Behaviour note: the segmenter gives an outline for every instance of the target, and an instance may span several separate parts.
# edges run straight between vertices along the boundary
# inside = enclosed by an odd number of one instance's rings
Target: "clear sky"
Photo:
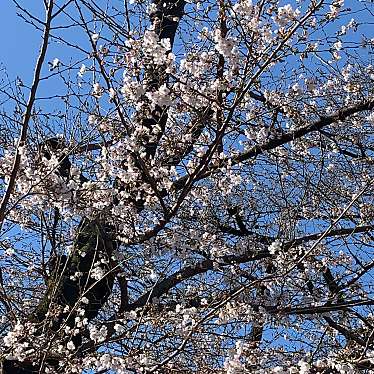
[[[38,52],[41,39],[40,33],[36,31],[34,27],[25,23],[21,18],[17,16],[17,10],[12,0],[0,0],[0,24],[1,46],[0,61],[1,65],[6,67],[8,73],[11,79],[20,76],[26,83],[30,83],[35,62]],[[40,0],[32,0],[27,2],[27,7],[34,10],[40,9],[43,2]]]
[[[34,69],[42,41],[42,31],[37,29],[32,25],[25,22],[25,20],[18,16],[19,11],[12,0],[0,0],[0,34],[2,37],[1,43],[0,64],[0,79],[4,79],[4,68],[7,73],[11,82],[19,77],[26,87],[30,87],[32,82]],[[56,58],[67,65],[73,61],[80,61],[88,56],[82,53],[78,54],[77,50],[65,46],[57,40],[51,40],[48,47],[47,54],[42,71],[42,78],[51,75],[49,62]],[[61,95],[65,94],[65,85],[63,87],[56,76],[42,81],[39,85],[37,97],[44,97],[52,95],[50,94]],[[44,0],[17,0],[17,2],[34,16],[44,21],[45,17]],[[81,29],[75,28],[63,29],[62,33],[67,39],[87,48],[88,44],[88,40],[87,36]],[[53,21],[53,26],[60,26],[70,22],[61,14]],[[55,29],[53,35],[60,35]],[[45,104],[45,101],[37,103],[38,105]],[[70,6],[68,12],[75,8]],[[26,97],[28,96],[27,90],[24,90]],[[77,72],[79,69],[79,65],[77,65]]]
[[[0,64],[6,67],[11,79],[20,76],[25,83],[30,83],[41,40],[41,33],[36,30],[32,25],[27,24],[18,16],[16,7],[12,0],[0,0],[0,27],[1,43]],[[41,19],[44,19],[44,11],[43,0],[18,0],[20,4],[29,10],[35,15],[39,15]],[[345,7],[351,8],[353,12],[358,11],[357,6],[357,1],[345,0]],[[351,15],[359,22],[367,21],[367,15],[360,12]],[[374,36],[374,33],[366,29],[365,34]],[[50,46],[50,53],[57,52],[56,49]],[[363,32],[365,27],[361,26],[361,32]],[[49,56],[49,60],[57,56]],[[287,0],[280,3],[288,2]]]

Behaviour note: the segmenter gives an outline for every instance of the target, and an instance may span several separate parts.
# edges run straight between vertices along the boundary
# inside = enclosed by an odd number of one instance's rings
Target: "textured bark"
[[[104,304],[110,295],[114,281],[114,276],[110,268],[110,257],[116,244],[110,238],[101,224],[95,221],[91,221],[84,219],[81,224],[79,230],[72,255],[68,257],[63,256],[55,266],[54,273],[50,280],[50,284],[44,298],[36,309],[35,316],[38,321],[43,321],[51,303],[54,302],[61,306],[68,306],[72,309],[83,295],[89,300],[89,304],[81,304],[85,311],[85,316],[90,320],[96,317],[100,309]],[[90,271],[95,263],[103,260],[106,262],[101,266],[106,271],[107,275],[98,281],[90,276]],[[75,277],[76,273],[81,273],[81,276]]]
[[[90,321],[96,317],[112,292],[115,277],[111,269],[111,262],[110,258],[116,245],[115,241],[111,239],[104,226],[98,222],[84,219],[80,225],[74,247],[73,253],[69,256],[61,256],[55,263],[52,275],[49,280],[45,294],[34,312],[30,317],[31,321],[44,327],[43,333],[53,336],[64,326],[74,327],[77,306],[85,311],[84,317]],[[3,374],[28,373],[39,373],[38,365],[33,366],[31,362],[24,362],[10,359],[3,362]],[[105,271],[105,275],[98,281],[91,276],[91,271],[95,263],[102,261],[100,267]],[[46,313],[56,307],[63,311],[67,306],[69,311],[60,313],[56,319],[50,321]],[[78,351],[82,343],[82,333],[63,339],[72,341]],[[57,371],[58,360],[48,356],[45,361],[51,366],[55,366]],[[82,297],[88,298],[87,304],[80,302]]]

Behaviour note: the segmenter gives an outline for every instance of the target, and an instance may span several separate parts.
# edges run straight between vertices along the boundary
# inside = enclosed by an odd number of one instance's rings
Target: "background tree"
[[[129,373],[361,373],[374,371],[373,270],[373,233],[374,69],[371,64],[373,45],[369,27],[373,13],[372,4],[361,1],[300,1],[288,4],[275,1],[128,1],[44,0],[44,20],[15,0],[20,15],[43,34],[31,87],[4,78],[1,94],[1,141],[0,270],[1,358],[3,373],[70,373],[83,371]],[[57,57],[47,51],[55,45],[61,49]]]

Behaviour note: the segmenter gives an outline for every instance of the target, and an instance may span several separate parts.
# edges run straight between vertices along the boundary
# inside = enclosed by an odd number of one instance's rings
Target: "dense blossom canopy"
[[[16,3],[19,14],[43,36],[31,86],[5,76],[1,85],[0,142],[0,358],[4,373],[75,373],[90,370],[96,373],[304,373],[374,373],[373,247],[374,223],[374,80],[372,24],[374,6],[364,0],[301,0],[289,2],[270,0],[189,0],[43,0],[45,14],[29,12],[26,1]]]

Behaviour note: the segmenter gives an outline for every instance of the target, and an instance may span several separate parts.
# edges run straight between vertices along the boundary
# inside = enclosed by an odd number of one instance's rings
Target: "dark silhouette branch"
[[[182,282],[199,274],[202,274],[214,269],[214,263],[219,264],[221,266],[250,262],[272,257],[271,253],[266,249],[255,250],[239,255],[225,255],[214,260],[208,259],[204,260],[194,265],[188,266],[178,271],[156,284],[152,289],[141,296],[134,302],[127,305],[127,310],[133,310],[137,308],[145,306],[148,303],[152,303],[152,298],[158,298],[165,294],[170,290]],[[350,235],[356,233],[360,233],[374,230],[373,226],[359,226],[354,228],[333,230],[326,237],[332,237]],[[318,233],[302,237],[283,244],[283,249],[287,250],[291,248],[310,241],[318,240],[324,233]],[[326,270],[323,276],[332,283],[331,276]]]
[[[201,180],[211,175],[220,168],[225,166],[230,161],[231,165],[236,165],[240,163],[256,157],[266,152],[293,141],[301,138],[313,132],[318,131],[329,125],[345,120],[351,116],[358,113],[372,110],[374,107],[374,100],[366,100],[351,106],[343,108],[328,116],[321,116],[320,119],[310,124],[300,127],[293,131],[282,133],[279,137],[270,139],[263,144],[253,146],[249,150],[231,158],[222,160],[218,165],[210,166],[207,171],[198,176],[195,181]],[[174,185],[175,189],[179,190],[183,188],[189,179],[189,177],[185,176],[176,181]]]

